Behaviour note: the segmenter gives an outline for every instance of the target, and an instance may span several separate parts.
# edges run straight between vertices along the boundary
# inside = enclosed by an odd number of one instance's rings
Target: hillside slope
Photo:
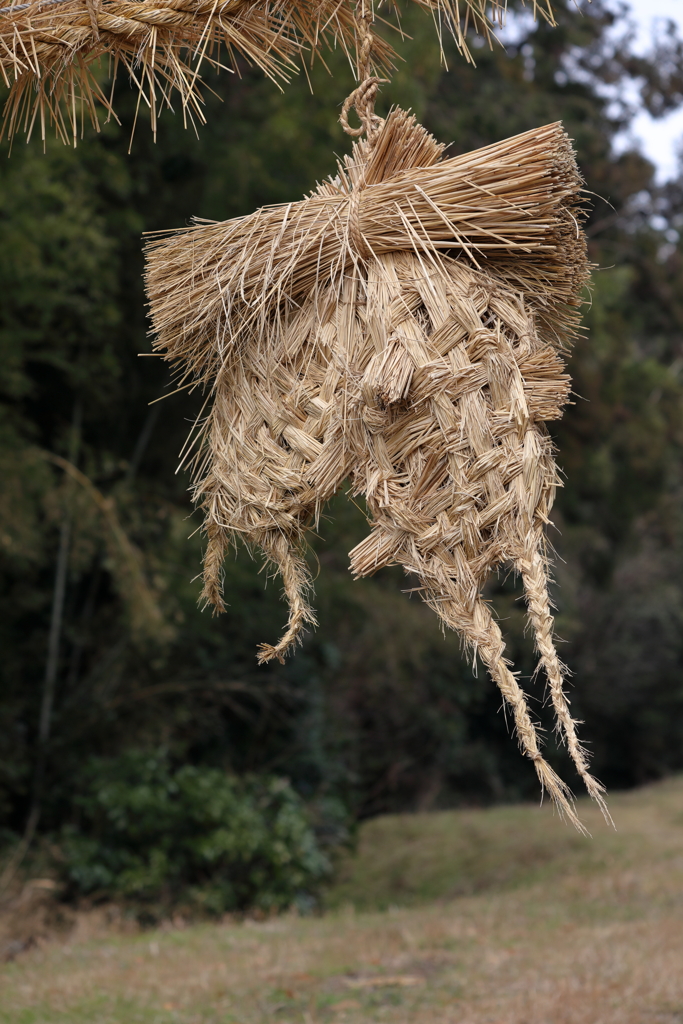
[[[516,807],[379,818],[364,825],[357,854],[342,864],[340,882],[327,896],[331,909],[320,918],[285,917],[270,921],[182,927],[130,935],[101,931],[93,937],[93,920],[85,918],[67,942],[44,942],[0,969],[0,1023],[5,1024],[306,1024],[387,1022],[393,1024],[674,1024],[683,1020],[683,778],[611,798],[617,833],[607,829],[591,807],[580,807],[594,838],[582,839],[552,816],[550,808]]]

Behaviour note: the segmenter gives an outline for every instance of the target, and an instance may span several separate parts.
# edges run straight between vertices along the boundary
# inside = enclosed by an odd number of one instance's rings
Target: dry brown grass
[[[522,808],[423,816],[406,853],[405,838],[415,820],[406,817],[368,826],[378,834],[364,837],[354,885],[366,894],[373,881],[362,876],[383,843],[385,863],[402,848],[418,885],[423,863],[447,858],[447,832],[457,853],[471,832],[501,839],[496,851],[504,882],[479,878],[480,894],[416,906],[359,914],[348,905],[319,919],[282,918],[269,922],[178,928],[125,936],[100,931],[93,937],[94,920],[86,917],[67,943],[46,943],[3,968],[0,1021],[34,1024],[307,1024],[386,1022],[390,1024],[673,1024],[683,1017],[683,781],[678,780],[612,799],[619,834],[609,834],[595,809],[585,808],[585,818],[595,830],[594,840],[577,837],[546,810]],[[461,859],[450,885],[456,889],[466,868]],[[518,871],[505,876],[509,849]],[[430,821],[434,821],[437,850],[430,849]],[[547,846],[539,861],[537,842],[542,831]],[[354,895],[347,877],[343,894]],[[393,828],[393,853],[386,848]]]

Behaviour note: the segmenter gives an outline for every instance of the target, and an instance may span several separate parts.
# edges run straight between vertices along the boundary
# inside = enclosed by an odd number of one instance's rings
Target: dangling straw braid
[[[204,61],[216,68],[224,67],[221,49],[234,68],[237,54],[272,78],[286,79],[295,71],[305,49],[317,54],[323,47],[339,45],[350,54],[358,25],[350,0],[29,0],[0,7],[0,72],[10,92],[5,108],[4,131],[10,139],[20,129],[30,134],[38,124],[43,138],[50,123],[63,141],[76,141],[87,117],[98,129],[98,104],[113,117],[112,96],[103,91],[99,67],[105,57],[113,80],[122,65],[139,91],[141,105],[148,108],[154,132],[160,106],[171,107],[173,90],[179,91],[184,121],[204,123],[200,71]],[[413,0],[451,33],[461,53],[471,60],[465,37],[470,27],[491,42],[493,25],[504,23],[505,0],[464,0],[464,11],[457,0]],[[387,43],[378,37],[373,44],[376,68],[391,68],[395,53]],[[534,6],[550,23],[554,23],[550,0]]]
[[[522,577],[528,609],[529,618],[533,627],[536,645],[540,658],[540,664],[545,672],[556,717],[558,729],[562,731],[571,758],[590,795],[604,808],[604,802],[601,795],[604,791],[603,787],[589,774],[586,749],[580,744],[576,731],[576,721],[572,718],[563,683],[567,670],[558,657],[553,640],[554,625],[548,592],[548,572],[539,541],[536,546],[531,546],[525,557],[517,560],[516,567]]]
[[[521,748],[560,809],[577,824],[570,793],[545,760],[526,697],[504,654],[503,637],[481,592],[491,571],[508,564],[521,574],[538,651],[559,725],[577,770],[604,811],[603,787],[590,776],[563,688],[563,671],[553,643],[544,532],[559,481],[546,422],[560,416],[571,386],[561,357],[576,332],[580,296],[588,275],[578,173],[570,143],[560,124],[549,125],[477,151],[443,161],[442,148],[408,113],[394,109],[383,123],[374,114],[360,69],[354,104],[369,133],[338,166],[338,174],[299,203],[270,207],[226,223],[205,222],[147,242],[147,285],[157,349],[180,368],[180,385],[194,381],[211,389],[213,402],[194,462],[195,496],[204,508],[208,540],[205,597],[220,608],[220,566],[225,549],[235,535],[260,548],[282,574],[291,615],[281,642],[261,648],[260,661],[284,656],[313,618],[306,599],[310,583],[302,553],[307,529],[345,480],[366,500],[372,530],[350,554],[352,573],[360,578],[397,563],[420,580],[422,597],[483,661],[510,709]]]
[[[300,639],[305,626],[317,627],[317,620],[305,597],[306,592],[311,588],[311,579],[307,564],[300,547],[295,547],[283,533],[272,533],[261,545],[262,550],[268,560],[275,565],[282,578],[284,595],[288,603],[289,613],[287,629],[276,646],[264,643],[259,646],[258,662],[263,663],[276,659],[283,665],[285,656]]]

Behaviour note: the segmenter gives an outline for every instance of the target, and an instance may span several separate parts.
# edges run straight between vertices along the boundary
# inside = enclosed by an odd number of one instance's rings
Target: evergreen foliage
[[[185,765],[174,771],[163,753],[129,751],[115,759],[92,759],[87,768],[85,790],[74,798],[79,824],[66,824],[61,832],[62,871],[73,891],[94,897],[132,900],[145,906],[146,915],[152,917],[185,898],[192,908],[218,914],[252,907],[269,913],[294,904],[305,910],[314,903],[314,891],[330,870],[330,864],[318,844],[301,799],[284,779],[248,776],[239,780],[214,767]]]

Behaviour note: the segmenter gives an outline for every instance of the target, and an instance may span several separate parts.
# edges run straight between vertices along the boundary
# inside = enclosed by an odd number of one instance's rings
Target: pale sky
[[[683,107],[666,117],[655,120],[646,113],[639,114],[635,119],[629,132],[615,140],[615,150],[619,152],[636,144],[657,168],[657,179],[660,183],[674,176],[683,165],[683,156],[679,157],[679,149],[683,151]],[[679,25],[679,34],[683,36],[683,0],[624,0],[631,10],[627,17],[637,32],[631,48],[637,53],[644,53],[651,49],[655,32],[659,37],[665,29],[667,20],[672,20]],[[533,23],[532,10],[533,0],[527,0],[526,9],[523,13],[508,14],[506,27],[496,33],[503,44],[514,43],[526,33]],[[625,98],[638,106],[639,98],[636,83],[628,83],[625,88]],[[623,21],[617,21],[613,31],[620,36],[627,28]],[[621,0],[607,0],[616,12],[622,5]],[[611,91],[607,87],[604,94],[609,95]],[[577,9],[577,18],[582,16]]]
[[[680,163],[676,151],[683,143],[683,108],[662,119],[654,120],[645,113],[639,114],[633,125],[630,135],[638,139],[643,152],[657,166],[659,182],[674,176]],[[678,23],[680,34],[683,35],[683,0],[628,0],[632,13],[632,17],[638,28],[638,36],[633,48],[638,52],[648,50],[657,21],[671,19]]]

